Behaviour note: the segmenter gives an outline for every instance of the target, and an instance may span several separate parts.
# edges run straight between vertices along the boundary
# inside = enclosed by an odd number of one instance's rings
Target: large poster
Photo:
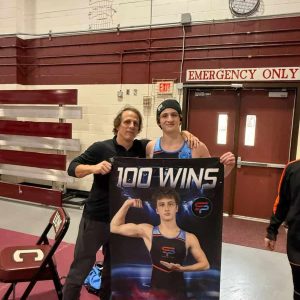
[[[188,159],[150,159],[116,158],[114,162],[110,185],[111,226],[112,291],[114,300],[144,299],[151,300],[219,299],[221,262],[222,219],[224,169],[218,158]]]

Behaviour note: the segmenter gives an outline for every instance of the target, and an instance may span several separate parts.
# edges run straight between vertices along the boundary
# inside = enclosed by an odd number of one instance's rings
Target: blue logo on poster
[[[212,204],[210,199],[203,197],[202,197],[193,201],[192,206],[192,211],[195,216],[204,218],[210,214],[212,210]]]

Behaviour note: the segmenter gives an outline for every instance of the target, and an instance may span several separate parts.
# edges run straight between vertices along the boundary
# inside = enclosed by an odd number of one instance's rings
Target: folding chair
[[[20,299],[23,300],[27,298],[37,281],[44,280],[53,280],[56,291],[59,299],[62,299],[62,285],[58,274],[54,257],[54,254],[66,233],[68,229],[70,221],[70,217],[63,208],[59,207],[54,212],[51,217],[47,226],[35,245],[18,246],[8,247],[0,250],[0,281],[6,283],[12,283],[1,300],[8,299],[12,291],[15,293],[15,285],[19,282],[30,282]],[[53,226],[55,234],[55,239],[52,245],[49,244],[48,234]]]

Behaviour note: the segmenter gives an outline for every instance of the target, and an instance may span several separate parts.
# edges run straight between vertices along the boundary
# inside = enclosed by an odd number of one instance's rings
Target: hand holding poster
[[[179,160],[181,159],[135,159],[117,158],[114,163],[110,189],[111,193],[111,229],[112,283],[113,299],[166,299],[170,300],[199,299],[218,299],[220,286],[221,237],[222,221],[223,181],[224,176],[223,166],[217,158]]]

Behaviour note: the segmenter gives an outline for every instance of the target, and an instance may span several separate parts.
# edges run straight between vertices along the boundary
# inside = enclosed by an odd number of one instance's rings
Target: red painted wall
[[[0,38],[0,83],[41,84],[97,84],[130,83],[151,83],[153,79],[179,79],[182,53],[183,31],[182,27],[165,28],[92,34],[23,40],[16,38]],[[186,26],[185,31],[186,37],[183,70],[183,82],[185,78],[185,69],[190,68],[257,67],[284,66],[297,66],[300,62],[300,17],[214,23]]]

